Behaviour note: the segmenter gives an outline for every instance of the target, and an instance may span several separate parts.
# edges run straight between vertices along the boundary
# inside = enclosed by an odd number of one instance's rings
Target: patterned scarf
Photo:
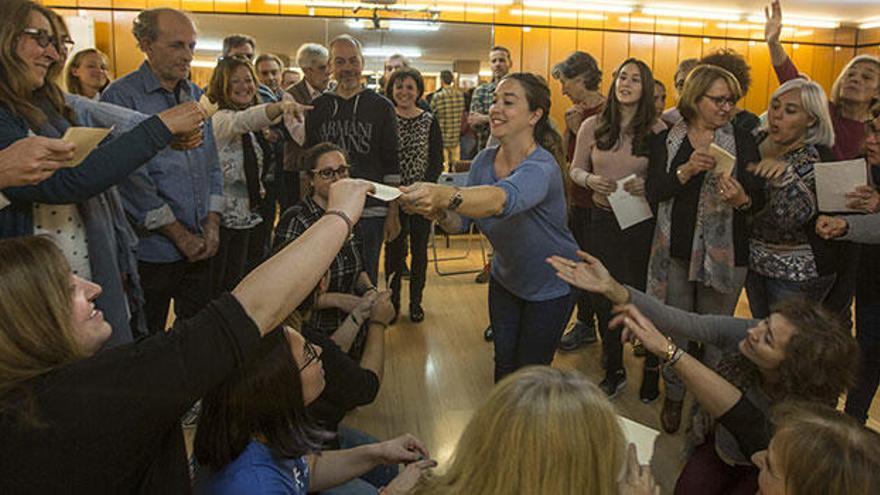
[[[735,282],[735,259],[733,237],[733,208],[718,195],[718,180],[715,174],[707,172],[704,176],[699,195],[688,280],[701,283],[723,293],[730,293],[741,288]],[[673,198],[658,205],[657,219],[648,270],[647,293],[661,301],[666,302],[669,269]],[[687,123],[681,121],[669,131],[667,139],[667,173],[671,173],[672,163],[687,135]],[[737,155],[733,126],[729,123],[715,130],[714,143],[733,155]]]

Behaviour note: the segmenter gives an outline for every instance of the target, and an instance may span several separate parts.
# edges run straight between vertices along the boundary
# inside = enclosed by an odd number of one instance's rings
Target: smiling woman
[[[838,321],[816,305],[799,299],[788,300],[776,306],[768,319],[758,320],[717,315],[698,315],[670,307],[639,291],[623,286],[611,276],[599,260],[585,253],[580,253],[583,262],[575,263],[562,257],[554,257],[549,260],[560,278],[577,287],[602,295],[623,308],[612,324],[625,326],[624,338],[641,340],[647,350],[662,359],[667,367],[675,371],[710,418],[699,418],[694,421],[693,433],[698,442],[677,482],[676,493],[753,493],[757,488],[757,471],[749,460],[751,455],[768,445],[768,410],[773,405],[789,399],[834,406],[839,396],[853,383],[856,365],[852,357],[858,351],[855,339]],[[673,343],[671,337],[697,341],[717,347],[725,353],[720,363],[712,370]]]

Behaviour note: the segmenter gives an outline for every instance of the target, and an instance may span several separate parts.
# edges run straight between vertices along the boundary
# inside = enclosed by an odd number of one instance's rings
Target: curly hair
[[[743,96],[747,95],[751,82],[750,67],[744,56],[731,49],[720,49],[705,56],[698,62],[702,64],[714,65],[723,68],[732,74],[739,83]]]
[[[778,376],[773,395],[781,400],[798,400],[832,405],[836,403],[840,395],[854,383],[857,369],[857,361],[852,358],[858,355],[858,344],[840,321],[818,305],[802,298],[789,298],[773,306],[772,312],[782,316],[795,329],[785,349],[785,357],[776,370]],[[755,364],[740,353],[724,357],[718,371],[740,389],[745,389],[760,382],[761,376]]]

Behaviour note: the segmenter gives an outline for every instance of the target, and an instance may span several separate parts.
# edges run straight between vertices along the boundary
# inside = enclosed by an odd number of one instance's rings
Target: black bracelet
[[[348,233],[348,237],[352,236],[354,224],[349,216],[344,212],[340,210],[335,209],[331,210],[327,210],[324,215],[334,215],[339,217],[343,219],[347,225]]]

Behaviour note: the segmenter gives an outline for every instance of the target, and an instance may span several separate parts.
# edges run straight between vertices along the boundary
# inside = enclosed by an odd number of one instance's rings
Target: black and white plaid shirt
[[[356,294],[356,284],[359,274],[364,270],[362,258],[363,241],[359,225],[355,225],[352,238],[345,242],[330,267],[330,280],[328,292]],[[290,242],[295,240],[324,215],[324,210],[314,202],[310,196],[306,196],[303,200],[285,212],[276,227],[273,250],[277,251]],[[334,332],[346,317],[347,313],[335,308],[312,311],[310,324],[316,328],[329,334]]]

